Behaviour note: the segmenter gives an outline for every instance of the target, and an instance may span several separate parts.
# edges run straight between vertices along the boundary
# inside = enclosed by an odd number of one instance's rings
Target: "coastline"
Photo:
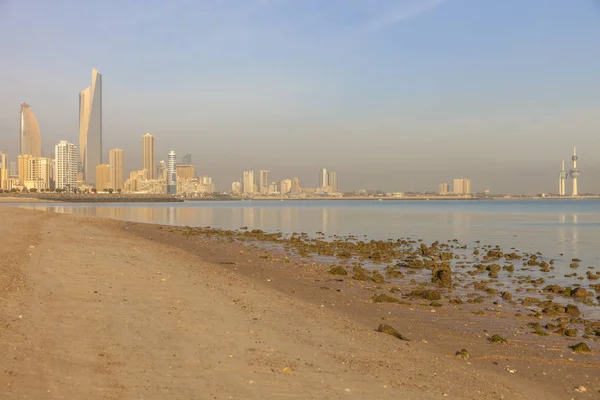
[[[445,393],[452,398],[575,398],[593,398],[600,388],[596,372],[600,362],[597,343],[591,342],[592,355],[572,354],[564,337],[552,335],[541,339],[526,328],[532,317],[514,315],[516,309],[487,297],[484,303],[451,304],[446,294],[437,308],[421,300],[400,304],[372,303],[372,295],[385,292],[398,284],[365,282],[328,274],[330,264],[288,256],[277,249],[267,251],[258,240],[238,241],[225,231],[218,234],[186,234],[186,228],[79,217],[36,211],[4,208],[0,214],[15,235],[1,247],[8,262],[1,268],[8,286],[3,290],[0,320],[8,323],[8,336],[0,339],[0,349],[14,356],[0,385],[9,399],[50,392],[55,396],[81,394],[91,387],[58,383],[59,375],[54,374],[39,383],[27,375],[26,368],[64,370],[121,398],[134,397],[150,385],[135,377],[157,380],[170,389],[153,398],[179,398],[185,394],[211,393],[220,398],[230,394],[237,398],[269,398],[277,393],[312,398],[439,398]],[[374,331],[382,321],[393,326],[411,339],[408,343]],[[128,344],[134,331],[143,340],[140,344],[148,354],[132,352]],[[72,358],[96,366],[79,372],[66,356],[56,357],[62,351]],[[491,344],[487,339],[496,332],[510,339],[507,345]],[[206,360],[201,367],[210,377],[209,381],[194,373],[200,359]],[[453,355],[464,347],[469,350],[470,360],[458,359]],[[174,362],[181,377],[175,382],[168,371]],[[82,342],[76,338],[82,330],[91,336]],[[574,387],[587,386],[587,393],[574,392]],[[73,340],[66,349],[61,334]],[[47,343],[41,348],[34,343],[36,338]],[[147,375],[148,366],[153,366],[156,375]],[[214,348],[201,343],[210,337]],[[171,354],[163,359],[162,349]],[[18,355],[8,344],[19,349]]]

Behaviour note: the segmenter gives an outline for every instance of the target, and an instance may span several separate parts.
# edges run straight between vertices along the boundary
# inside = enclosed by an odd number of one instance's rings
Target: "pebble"
[[[579,386],[575,388],[575,391],[581,393],[585,392],[588,390],[583,386]]]

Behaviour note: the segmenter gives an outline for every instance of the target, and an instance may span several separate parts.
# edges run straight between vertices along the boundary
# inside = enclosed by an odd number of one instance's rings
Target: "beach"
[[[365,282],[328,273],[330,266],[311,259],[289,258],[278,251],[269,251],[253,242],[243,242],[200,232],[189,235],[181,228],[2,207],[0,213],[6,235],[1,243],[0,348],[3,369],[0,378],[0,397],[10,399],[140,399],[192,398],[237,399],[299,398],[304,399],[541,399],[598,398],[600,390],[598,344],[588,339],[592,354],[575,354],[568,346],[582,341],[555,335],[544,337],[530,333],[531,317],[509,305],[496,302],[454,304],[444,295],[441,308],[416,299],[405,304],[373,303],[373,295],[389,291],[390,283]],[[376,330],[382,324],[391,325],[410,340],[406,341]],[[507,343],[493,343],[489,340],[495,333],[507,339]],[[468,360],[455,355],[462,349],[468,349]]]

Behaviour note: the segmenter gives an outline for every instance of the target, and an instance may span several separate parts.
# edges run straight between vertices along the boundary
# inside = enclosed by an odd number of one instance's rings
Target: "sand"
[[[375,331],[389,305],[372,305],[370,316],[360,307],[346,307],[349,297],[334,301],[336,291],[322,290],[323,283],[275,262],[259,264],[257,254],[233,244],[228,247],[198,241],[195,252],[186,247],[192,242],[177,242],[175,235],[157,227],[4,207],[0,211],[4,235],[0,247],[0,399],[339,399],[528,399],[597,398],[598,392],[584,376],[598,367],[574,360],[569,379],[555,386],[543,384],[541,369],[532,374],[504,369],[506,355],[466,361],[452,357],[448,348],[425,340],[423,329],[432,320],[428,310],[407,311],[389,323],[412,340],[408,342]],[[449,339],[445,330],[435,337],[444,336],[459,351],[464,342],[461,338]],[[575,385],[588,385],[586,394],[573,391]],[[482,338],[480,348],[494,347]],[[530,364],[543,363],[544,354]],[[236,264],[218,264],[236,258]],[[238,269],[240,259],[250,261]],[[489,353],[498,354],[495,346]]]

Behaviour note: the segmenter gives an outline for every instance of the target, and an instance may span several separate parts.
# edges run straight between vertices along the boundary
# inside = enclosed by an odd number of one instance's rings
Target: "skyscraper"
[[[79,159],[78,154],[77,147],[73,144],[66,141],[60,141],[55,147],[55,174],[54,172],[55,185],[57,189],[61,189],[72,190],[77,188],[77,175]]]
[[[155,179],[155,171],[154,162],[155,158],[154,141],[154,136],[149,133],[147,133],[142,136],[143,140],[143,169],[147,170],[147,179]]]
[[[8,162],[7,155],[1,152],[0,153],[0,168],[3,169],[8,169]]]
[[[41,157],[41,136],[38,122],[33,112],[28,104],[22,102],[20,113],[19,146],[19,151],[18,155],[24,155],[28,154],[37,157]]]
[[[171,150],[168,154],[167,171],[167,194],[176,194],[176,172],[175,168],[176,162],[176,152]]]
[[[327,170],[326,168],[322,168],[319,172],[319,178],[318,185],[319,183],[319,188],[323,188],[324,187],[329,186]]]
[[[110,179],[110,188],[116,191],[120,189],[123,190],[124,186],[124,149],[112,149],[109,153]]]
[[[18,166],[17,161],[9,161],[9,177],[17,177],[18,175]]]
[[[289,179],[285,179],[281,181],[280,182],[279,187],[280,194],[284,195],[290,193],[292,186],[292,181]]]
[[[79,122],[80,130],[79,141],[80,161],[84,182],[91,184],[96,182],[96,166],[102,164],[102,75],[94,68],[92,71],[92,84],[84,90],[80,92],[79,99]]]
[[[561,163],[561,171],[559,174],[559,196],[565,196],[566,194],[566,180],[568,176],[568,174],[565,170],[565,168],[564,159]]]
[[[445,195],[449,194],[450,190],[450,185],[447,183],[442,183],[440,184],[439,185],[439,194],[441,195]]]
[[[192,164],[192,156],[191,154],[187,154],[183,156],[182,161],[183,164]]]
[[[109,165],[105,164],[101,164],[96,167],[96,182],[95,186],[97,191],[101,192],[107,189],[111,188],[110,183],[110,172],[111,170]]]
[[[253,194],[254,192],[254,171],[244,171],[243,173],[242,186],[242,192],[245,194]]]
[[[328,176],[328,185],[331,189],[332,194],[333,193],[338,193],[338,175],[336,171],[329,171]]]
[[[300,194],[302,190],[300,186],[300,182],[298,177],[293,177],[291,181],[291,188],[290,193],[293,194]]]
[[[259,175],[259,190],[260,194],[268,194],[268,175],[269,171],[267,170],[260,170]]]
[[[455,178],[457,179],[453,179],[453,194],[462,195],[466,195],[471,194],[471,182],[469,179],[463,178]]]

